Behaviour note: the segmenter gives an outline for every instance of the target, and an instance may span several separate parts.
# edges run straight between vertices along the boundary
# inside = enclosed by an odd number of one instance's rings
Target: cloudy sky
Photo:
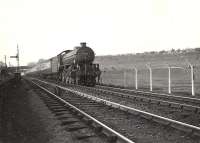
[[[68,49],[73,49],[74,46],[78,46],[80,42],[86,41],[90,47],[92,47],[97,55],[133,53],[148,51],[154,51],[174,49],[179,49],[200,47],[200,0],[0,0],[0,60],[3,60],[4,55],[10,56],[16,54],[16,45],[19,45],[21,58],[20,60],[22,65],[35,61],[41,58],[49,58],[56,55],[62,51]],[[16,63],[14,59],[8,59],[12,64]]]

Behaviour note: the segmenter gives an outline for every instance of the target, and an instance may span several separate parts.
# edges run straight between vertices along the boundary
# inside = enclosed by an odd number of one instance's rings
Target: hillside
[[[118,55],[98,56],[96,57],[95,62],[100,64],[101,68],[101,69],[110,70],[115,70],[132,69],[134,66],[140,69],[146,68],[145,66],[146,64],[150,64],[153,68],[166,67],[167,65],[174,66],[179,66],[184,67],[188,66],[188,62],[192,63],[193,65],[200,66],[200,54],[199,47],[197,51],[197,49],[193,49],[189,51],[182,51],[176,52],[178,51],[154,52],[144,53],[134,54]]]

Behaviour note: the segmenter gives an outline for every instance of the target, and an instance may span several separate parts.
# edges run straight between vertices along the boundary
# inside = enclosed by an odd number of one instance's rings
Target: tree
[[[158,53],[160,54],[165,54],[166,52],[167,51],[163,50]]]
[[[172,48],[171,50],[171,54],[174,54],[176,52],[175,49]]]
[[[182,52],[181,49],[177,49],[176,51],[177,53],[181,53]]]

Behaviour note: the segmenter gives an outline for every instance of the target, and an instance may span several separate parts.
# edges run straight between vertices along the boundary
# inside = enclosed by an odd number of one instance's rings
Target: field
[[[181,55],[181,61],[179,57],[171,55],[155,56],[150,55],[146,56],[135,56],[130,57],[131,56],[121,56],[101,57],[96,60],[101,65],[102,73],[101,77],[102,79],[102,83],[107,84],[127,87],[131,88],[135,88],[135,71],[133,67],[137,67],[138,71],[138,89],[148,91],[150,90],[150,82],[149,71],[145,64],[150,64],[152,67],[152,71],[153,91],[157,92],[168,93],[168,71],[167,66],[163,63],[168,63],[168,65],[181,67],[184,69],[171,69],[171,86],[172,94],[181,95],[187,95],[191,96],[191,73],[190,69],[184,59],[185,57]],[[194,72],[195,76],[195,81],[194,81],[196,97],[200,96],[200,77],[199,54],[195,53],[193,55],[191,54],[187,55],[187,60],[195,66]],[[150,60],[143,60],[148,59]]]

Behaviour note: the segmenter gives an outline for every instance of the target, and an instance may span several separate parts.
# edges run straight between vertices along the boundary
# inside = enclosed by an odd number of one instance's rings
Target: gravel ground
[[[59,122],[47,108],[26,82],[22,80],[21,83],[16,84],[12,81],[8,86],[6,91],[1,91],[0,106],[0,114],[3,116],[0,116],[0,142],[11,143],[28,143],[26,142],[33,143],[65,143],[69,142],[69,143],[73,142],[70,134],[61,128]]]

